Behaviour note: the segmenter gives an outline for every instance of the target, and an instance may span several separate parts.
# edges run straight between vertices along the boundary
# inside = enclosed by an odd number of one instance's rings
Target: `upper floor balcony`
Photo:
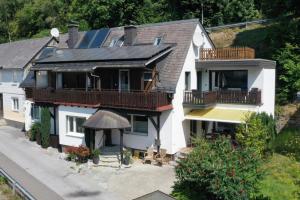
[[[169,109],[171,102],[170,94],[162,91],[153,91],[149,92],[143,91],[123,91],[113,90],[93,91],[89,91],[74,89],[56,89],[58,90],[47,88],[49,89],[33,89],[32,93],[32,97],[33,101],[38,102],[51,103],[61,105],[81,106],[98,107],[112,108],[133,109],[140,110],[157,111],[161,111]]]
[[[35,72],[35,87],[26,89],[26,97],[31,99],[35,102],[60,105],[95,107],[116,108],[137,110],[160,111],[171,109],[172,93],[162,90],[155,89],[156,75],[153,71],[145,71],[141,69],[119,69],[101,69],[93,71],[95,73],[75,72],[64,72],[38,71]]]
[[[200,52],[200,60],[227,60],[246,59],[254,59],[255,57],[255,50],[251,48],[247,47],[234,47],[232,48],[227,48],[207,49],[201,49]]]
[[[261,103],[261,91],[256,89],[253,89],[249,91],[242,91],[244,90],[239,91],[231,90],[208,91],[200,91],[194,90],[188,91],[184,91],[184,94],[183,105],[193,107],[202,107],[204,108],[212,106],[216,104],[216,103],[227,104],[232,104],[253,105],[260,105]]]

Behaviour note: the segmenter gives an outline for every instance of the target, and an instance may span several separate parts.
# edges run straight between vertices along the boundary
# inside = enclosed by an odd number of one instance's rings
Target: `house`
[[[57,48],[45,57],[34,61],[31,70],[33,74],[33,84],[26,87],[26,97],[36,108],[43,106],[49,108],[52,114],[53,132],[59,136],[59,142],[63,147],[70,146],[88,145],[92,142],[96,148],[112,145],[118,145],[122,141],[126,147],[138,150],[145,150],[151,146],[167,149],[168,154],[174,154],[182,148],[190,146],[192,136],[214,133],[232,133],[236,124],[243,123],[244,115],[250,112],[266,112],[274,115],[275,83],[275,61],[256,59],[254,50],[249,48],[236,48],[216,49],[198,19],[185,20],[134,26],[129,26],[95,30],[91,33],[81,36],[76,25],[69,26],[68,48]],[[123,132],[117,129],[89,130],[82,125],[100,110],[110,111],[128,119],[132,126]],[[28,112],[26,117],[31,118]]]
[[[25,40],[2,44],[0,44],[0,114],[2,119],[4,119],[7,124],[21,128],[24,128],[25,114],[24,116],[25,104],[25,93],[23,89],[18,87],[26,76],[31,66],[32,60],[40,55],[40,53],[44,47],[51,43],[52,39],[47,37],[40,39],[33,39]]]

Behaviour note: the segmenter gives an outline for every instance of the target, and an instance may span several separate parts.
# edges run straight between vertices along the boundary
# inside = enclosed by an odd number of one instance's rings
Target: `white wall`
[[[79,107],[63,106],[59,106],[58,108],[59,134],[59,140],[61,145],[72,146],[86,145],[85,144],[84,134],[82,134],[72,135],[67,133],[67,124],[66,117],[69,116],[85,117],[87,119],[93,114],[96,112],[96,109]]]
[[[147,148],[152,146],[155,147],[155,139],[157,139],[157,132],[149,118],[148,120],[148,135],[139,135],[127,133],[124,133],[123,139],[124,145],[125,146],[130,148],[142,150],[146,150]],[[160,119],[160,132],[161,148],[163,148],[167,149],[167,152],[171,154],[172,152],[172,118],[171,111],[166,111],[161,114]],[[118,145],[120,144],[120,139],[119,135],[120,135],[118,130],[114,130],[112,133],[112,143]],[[154,118],[153,118],[157,123],[157,119],[155,116]]]
[[[263,79],[262,98],[262,103],[263,103],[259,110],[261,112],[265,112],[273,115],[274,117],[275,103],[275,79],[276,73],[275,69],[263,69],[262,74],[263,72]]]
[[[23,71],[18,69],[1,69],[0,72],[0,91],[3,95],[3,115],[4,119],[6,119],[24,123],[25,117],[24,111],[25,111],[24,105],[25,99],[25,94],[23,90],[24,89],[19,88],[19,85],[22,80],[23,76]],[[12,108],[12,98],[18,98],[19,100],[19,110],[15,112]]]
[[[183,100],[183,94],[185,87],[185,72],[190,71],[191,73],[191,89],[197,89],[197,74],[195,66],[195,60],[196,56],[194,52],[194,46],[191,40],[190,47],[177,84],[175,92],[173,101],[172,102],[173,106],[173,110],[171,111],[172,115],[172,149],[171,153],[173,154],[177,152],[181,148],[186,147],[189,138],[190,124],[189,120],[184,120],[184,114],[188,111],[183,108],[182,104]],[[212,48],[211,44],[209,43],[207,39],[202,37],[200,28],[198,25],[196,28],[195,34],[197,34],[197,37],[202,38],[202,48]],[[205,79],[202,80],[205,81]]]

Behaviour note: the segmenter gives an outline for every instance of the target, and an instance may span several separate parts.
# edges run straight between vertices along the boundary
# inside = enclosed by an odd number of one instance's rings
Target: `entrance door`
[[[1,92],[0,97],[0,118],[4,117],[3,116],[3,95]]]
[[[120,70],[119,73],[119,90],[122,91],[129,91],[130,85],[129,86],[130,79],[129,74],[129,70]]]
[[[105,145],[106,146],[112,146],[112,140],[111,131],[109,128],[108,130],[104,130],[103,132],[105,139],[105,143],[104,141]]]

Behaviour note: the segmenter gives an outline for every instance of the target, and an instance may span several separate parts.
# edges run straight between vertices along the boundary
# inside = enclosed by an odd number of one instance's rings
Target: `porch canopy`
[[[232,109],[210,108],[212,109],[204,109],[192,110],[192,111],[185,115],[185,119],[194,120],[208,121],[212,121],[230,123],[244,123],[245,119],[246,116],[252,113],[252,112],[248,110]]]
[[[123,161],[123,135],[124,129],[128,128],[132,127],[131,126],[128,120],[124,117],[113,111],[109,110],[99,110],[84,122],[83,127],[89,129],[96,130],[115,129],[119,129],[120,131],[120,143],[121,161]],[[95,132],[92,133],[95,134]]]

